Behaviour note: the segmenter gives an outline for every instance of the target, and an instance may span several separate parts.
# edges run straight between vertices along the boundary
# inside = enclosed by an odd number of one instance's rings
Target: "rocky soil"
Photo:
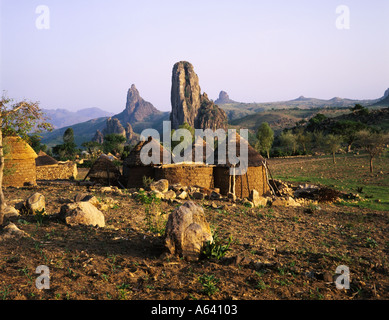
[[[348,207],[340,207],[333,203],[324,203],[313,201],[300,201],[299,206],[276,205],[270,201],[264,206],[254,207],[246,201],[228,199],[210,200],[208,196],[194,202],[203,207],[206,219],[210,225],[215,242],[226,246],[231,239],[229,249],[224,256],[203,257],[196,261],[188,261],[169,253],[165,246],[164,233],[169,214],[187,200],[175,199],[150,202],[148,193],[137,190],[122,190],[92,186],[81,186],[71,182],[53,183],[30,187],[5,189],[7,204],[20,209],[5,220],[11,227],[2,231],[0,251],[0,298],[8,300],[42,299],[46,300],[85,299],[113,300],[130,299],[230,299],[245,300],[268,299],[389,299],[388,254],[389,249],[388,224],[388,212],[384,212]],[[104,214],[105,227],[69,224],[60,216],[61,208],[80,198],[80,194],[94,196],[96,208]],[[45,196],[45,211],[41,214],[31,215],[19,205],[36,192]],[[346,265],[350,271],[350,289],[337,289],[335,283],[337,266]],[[39,290],[36,286],[36,267],[46,265],[50,271],[50,288]]]

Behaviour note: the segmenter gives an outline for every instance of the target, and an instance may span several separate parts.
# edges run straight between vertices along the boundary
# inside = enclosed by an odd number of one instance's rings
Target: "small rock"
[[[250,197],[255,207],[261,206],[264,207],[267,205],[267,199],[259,195],[258,191],[254,189],[251,192]]]
[[[155,195],[156,198],[160,199],[164,199],[164,194],[161,192],[156,190],[152,190],[154,191],[151,191],[151,194]]]
[[[29,237],[29,235],[25,232],[21,230],[13,223],[10,223],[2,229],[0,233],[0,241],[11,239],[17,240],[24,237]]]
[[[150,186],[150,190],[154,191],[155,190],[160,192],[163,193],[167,192],[169,189],[169,183],[167,179],[162,179],[151,183]]]
[[[212,201],[211,206],[213,209],[217,209],[218,207],[218,206],[214,201],[213,203]]]
[[[101,192],[106,193],[114,191],[112,187],[102,187],[100,190]]]
[[[325,272],[323,275],[323,280],[326,282],[331,282],[332,284],[333,280],[333,275],[329,272]]]
[[[163,199],[168,200],[172,200],[176,198],[176,193],[172,190],[170,190],[163,193]]]
[[[29,213],[34,214],[35,214],[36,211],[41,211],[45,209],[45,198],[42,194],[38,193],[35,193],[29,197],[26,201],[26,202],[25,206]]]
[[[188,195],[189,194],[185,191],[180,192],[177,196],[177,198],[183,200],[187,199]]]
[[[4,209],[3,215],[4,213],[4,218],[9,219],[7,218],[19,216],[20,215],[18,210],[15,208],[11,206],[6,206]]]
[[[214,191],[212,191],[209,197],[211,200],[220,200],[222,198],[221,194]]]
[[[203,200],[205,196],[203,193],[199,192],[194,192],[192,195],[193,199],[199,200]]]

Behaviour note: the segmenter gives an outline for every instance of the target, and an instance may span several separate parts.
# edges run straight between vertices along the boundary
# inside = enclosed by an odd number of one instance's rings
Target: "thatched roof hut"
[[[149,136],[148,140],[140,141],[131,151],[128,157],[124,160],[123,165],[123,180],[122,182],[130,188],[135,187],[144,187],[143,182],[144,178],[154,179],[154,167],[162,164],[172,160],[172,154],[167,150],[156,140]],[[153,151],[157,150],[159,152],[155,155],[155,161],[151,160],[149,164],[145,164],[141,158],[142,149],[148,150],[148,154],[151,158]]]
[[[234,169],[234,165],[238,168],[240,164],[235,162],[228,157],[228,143],[226,143],[226,151],[224,155],[223,150],[216,149],[214,154],[216,167],[214,169],[214,181],[215,187],[220,188],[221,194],[227,194],[230,192],[241,198],[249,197],[252,190],[255,190],[262,194],[266,193],[269,189],[266,171],[266,161],[245,139],[241,138],[239,134],[233,137],[232,143],[234,143],[236,147],[235,153],[236,157],[240,157],[241,142],[242,143],[246,144],[248,154],[247,155],[247,169],[246,173],[242,175],[234,174]]]
[[[243,138],[237,133],[233,136],[231,141],[236,147],[235,154],[237,158],[241,156],[240,152],[241,150],[241,143],[246,145],[248,153],[247,157],[248,163],[248,167],[256,167],[263,166],[266,160],[251,146],[247,140]],[[221,160],[224,156],[223,152],[221,152],[218,147],[214,153],[215,159],[215,164],[219,166],[233,167],[233,164],[228,157],[228,153],[229,149],[228,142],[226,144],[225,164]]]
[[[119,180],[121,176],[121,172],[120,171],[109,158],[107,155],[103,154],[93,163],[88,173],[85,177],[84,180],[89,177],[90,181],[103,185],[117,185]]]
[[[140,141],[131,151],[128,157],[124,161],[123,165],[129,167],[137,166],[154,165],[159,165],[167,162],[169,158],[171,163],[172,156],[171,153],[162,146],[158,141],[151,137],[149,137],[148,140]],[[141,159],[141,153],[142,149],[147,146],[149,150],[148,155],[151,156],[152,150],[158,150],[158,153],[156,157],[157,161],[153,161],[149,164],[144,164]]]
[[[190,162],[197,163],[206,164],[210,162],[207,161],[211,158],[207,154],[207,149],[210,150],[211,154],[215,153],[214,152],[214,149],[212,145],[206,142],[202,137],[198,136],[194,142],[188,148],[184,150],[183,154],[188,153],[189,151],[190,155],[191,153]],[[200,159],[196,159],[196,154],[196,153],[200,153],[197,156]],[[201,153],[198,152],[202,152],[202,155]]]
[[[47,166],[54,165],[58,164],[58,161],[45,153],[46,152],[41,151],[38,153],[38,157],[36,159],[35,158],[36,166]]]
[[[35,152],[25,141],[18,137],[5,137],[3,141],[4,149],[4,174],[3,185],[6,186],[21,187],[25,185],[36,185],[36,167],[35,160],[38,156]]]

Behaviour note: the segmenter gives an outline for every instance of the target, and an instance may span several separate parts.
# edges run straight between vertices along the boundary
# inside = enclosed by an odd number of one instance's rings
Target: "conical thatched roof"
[[[191,156],[190,161],[195,162],[196,162],[196,150],[200,149],[201,151],[202,149],[202,157],[200,158],[200,162],[206,164],[207,162],[207,145],[211,152],[211,153],[215,153],[214,152],[213,146],[206,142],[202,137],[198,136],[192,145],[191,145],[186,149],[185,149],[183,153],[187,152],[191,152]],[[199,162],[198,160],[197,163]]]
[[[248,141],[242,138],[241,137],[237,132],[235,136],[235,137],[232,138],[235,143],[236,147],[236,157],[240,157],[240,154],[241,142],[247,145],[248,155],[248,167],[257,167],[262,166],[265,161],[265,159],[252,147],[251,146]],[[226,166],[231,167],[232,165],[228,158],[228,139],[226,142],[226,164],[221,163],[220,159],[219,159],[222,155],[221,150],[218,149],[220,148],[216,148],[214,155],[215,159],[214,163],[217,165],[222,166]],[[239,166],[239,164],[236,165]]]
[[[11,136],[13,137],[5,137],[3,141],[4,143],[4,158],[7,160],[19,160],[36,159],[37,155],[30,145],[19,137]]]
[[[109,158],[107,155],[103,154],[96,160],[90,169],[84,180],[88,177],[92,180],[99,180],[109,182],[115,182],[119,179],[121,175],[120,171],[113,163]]]
[[[58,161],[53,158],[45,153],[46,152],[41,151],[38,153],[38,157],[35,159],[36,165],[37,166],[43,166],[54,165],[58,164]]]
[[[149,153],[150,157],[152,150],[159,150],[159,154],[158,161],[152,163],[149,165],[160,165],[164,163],[164,159],[170,159],[171,162],[172,157],[171,153],[167,150],[156,140],[149,136],[148,140],[140,141],[131,151],[128,157],[124,161],[124,165],[129,167],[136,166],[145,166],[141,160],[141,152],[143,147],[147,145],[150,148]]]

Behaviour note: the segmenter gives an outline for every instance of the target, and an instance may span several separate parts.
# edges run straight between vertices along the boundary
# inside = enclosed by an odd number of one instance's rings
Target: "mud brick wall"
[[[35,158],[19,160],[11,160],[5,159],[4,167],[4,171],[3,186],[8,187],[12,186],[13,187],[22,187],[26,184],[36,185],[36,171]]]
[[[193,186],[197,185],[206,188],[213,188],[214,186],[213,169],[215,169],[211,166],[172,165],[173,166],[164,166],[155,168],[155,180],[166,179],[169,181],[169,184],[174,184],[179,183],[184,186]]]
[[[266,176],[265,168],[261,166],[262,167],[249,167],[246,174],[241,176],[235,175],[235,193],[237,197],[242,198],[247,198],[250,196],[250,192],[254,189],[257,190],[260,195],[262,195],[268,191],[269,187],[267,183]],[[215,167],[214,174],[215,187],[220,189],[220,193],[224,195],[228,194],[229,190],[230,180],[232,186],[233,177],[230,175],[228,167]]]
[[[73,177],[75,178],[77,175],[77,168],[76,164],[72,162],[67,162],[69,163],[60,163],[55,165],[43,166],[37,166],[36,169],[36,179],[39,180],[64,180],[69,179]]]
[[[154,167],[152,166],[138,166],[136,167],[127,167],[126,169],[127,179],[127,188],[142,188],[144,187],[143,182],[143,176],[154,179]]]

